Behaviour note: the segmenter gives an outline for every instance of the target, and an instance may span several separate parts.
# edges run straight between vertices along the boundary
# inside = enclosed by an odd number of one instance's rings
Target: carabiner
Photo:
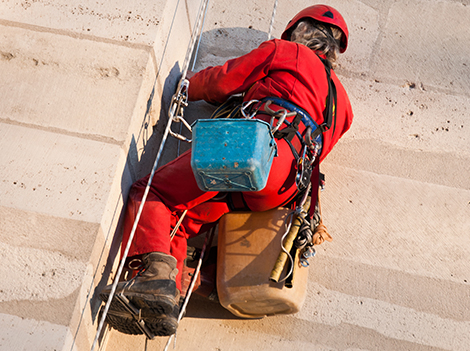
[[[305,176],[306,168],[308,167],[306,157],[307,146],[305,145],[303,149],[302,154],[299,158],[297,164],[297,172],[295,180],[296,184],[296,185],[299,190],[304,188],[305,184],[302,184]]]
[[[260,101],[255,99],[254,99],[247,102],[243,102],[240,111],[243,116],[247,119],[251,119],[255,116],[258,111],[258,109],[256,109],[249,115],[245,112],[245,108],[246,109],[251,105],[254,103],[256,103]]]
[[[309,265],[308,259],[315,256],[316,252],[313,246],[308,246],[305,250],[301,255],[300,258],[300,262],[303,267],[308,267]]]
[[[286,109],[281,109],[276,112],[276,114],[282,113],[282,115],[279,119],[275,127],[272,127],[272,134],[276,133],[277,131],[284,122],[286,118],[288,113]],[[275,118],[276,118],[275,114],[271,119],[270,123],[271,125],[272,126]]]

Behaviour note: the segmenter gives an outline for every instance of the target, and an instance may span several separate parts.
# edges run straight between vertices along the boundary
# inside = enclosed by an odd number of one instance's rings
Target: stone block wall
[[[131,183],[149,171],[165,124],[169,98],[175,92],[200,1],[169,1],[135,2],[115,0],[103,2],[85,1],[80,3],[31,1],[8,1],[0,4],[0,92],[2,99],[0,106],[0,195],[0,269],[2,280],[0,291],[0,350],[89,350],[96,331],[99,302],[95,288],[104,286],[115,271],[114,263],[119,247],[119,225],[125,200]]]

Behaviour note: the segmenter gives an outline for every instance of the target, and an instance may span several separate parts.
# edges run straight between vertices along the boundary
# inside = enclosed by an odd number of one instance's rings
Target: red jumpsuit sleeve
[[[231,95],[247,91],[253,84],[267,76],[276,51],[276,42],[272,40],[263,43],[256,49],[245,55],[228,61],[223,65],[219,66],[209,67],[195,74],[189,81],[188,99],[192,101],[199,100],[204,100],[208,102],[221,103],[225,102]]]

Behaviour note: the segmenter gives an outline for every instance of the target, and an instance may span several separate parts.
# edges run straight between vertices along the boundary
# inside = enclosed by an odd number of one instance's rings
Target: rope
[[[171,240],[173,239],[183,220],[188,211],[186,208],[182,214],[179,219],[176,225],[170,235]]]
[[[195,285],[204,259],[205,252],[209,242],[209,246],[211,245],[213,237],[215,233],[215,229],[214,228],[210,230],[210,234],[206,236],[201,252],[196,269],[192,278],[191,283],[189,287],[182,307],[179,314],[178,319],[178,323],[180,322],[185,312],[188,303]],[[164,351],[167,351],[170,344],[174,336],[176,341],[175,333],[168,338]]]
[[[196,61],[202,37],[202,32],[204,27],[205,21],[206,16],[208,7],[207,5],[209,1],[207,0],[207,4],[206,5],[201,28],[198,43],[196,49],[195,56],[194,54],[193,64],[191,70],[193,71],[195,67]]]
[[[294,213],[292,213],[287,216],[285,224],[286,230],[285,234],[282,236],[281,241],[281,247],[282,251],[286,254],[290,261],[290,267],[289,271],[284,278],[278,281],[278,283],[281,283],[288,279],[288,278],[293,272],[294,264],[294,260],[291,255],[289,251],[285,248],[284,243],[285,239],[290,232],[291,227],[294,221],[293,218]],[[290,222],[288,224],[287,222],[289,217],[291,218]]]
[[[204,13],[201,27],[199,33],[199,38],[195,54],[194,53],[193,64],[191,70],[193,71],[195,66],[200,44],[202,37],[202,32],[204,27],[208,6],[209,0],[206,0]],[[178,139],[177,148],[177,157],[179,157],[180,153],[181,139]],[[200,15],[202,12],[203,2],[201,2],[201,6],[199,10],[200,12],[199,11]],[[182,123],[180,126],[179,134],[181,135],[182,133]],[[185,77],[187,73],[187,68],[184,73],[183,78]],[[199,27],[198,20],[197,23],[197,27]],[[195,29],[194,27],[193,32]]]
[[[139,208],[125,249],[123,253],[121,261],[113,283],[109,297],[104,309],[95,337],[91,350],[94,351],[96,346],[108,312],[118,284],[120,276],[124,267],[126,258],[129,252],[143,209],[145,203],[150,189],[151,184],[160,160],[160,158],[170,130],[174,115],[175,115],[177,106],[175,101],[173,101],[173,105],[169,111],[169,118],[162,140],[160,147],[158,152]],[[181,81],[178,87],[178,92],[180,93],[183,86],[183,82],[186,76],[189,64],[189,60],[193,52],[196,36],[196,32],[198,29],[202,18],[203,8],[207,7],[208,0],[202,0],[198,15],[198,19],[196,22],[191,35],[191,41],[187,51],[183,67],[184,67],[182,75]],[[179,6],[179,0],[178,1],[175,11],[175,16]]]
[[[198,11],[198,17],[195,23],[191,36],[191,43],[188,49],[185,59],[182,72],[182,76],[181,80],[185,78],[189,67],[190,61],[194,48],[196,41],[197,36],[197,32],[202,31],[202,27],[201,22],[203,23],[203,17],[205,20],[206,11],[209,0],[202,0],[200,7]],[[194,62],[196,59],[194,57]]]
[[[269,29],[268,36],[268,40],[270,40],[272,36],[273,25],[275,17],[277,6],[278,0],[275,0],[272,15]]]

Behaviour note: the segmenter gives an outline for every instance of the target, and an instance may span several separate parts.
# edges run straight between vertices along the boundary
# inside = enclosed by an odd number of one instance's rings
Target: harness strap
[[[292,152],[293,155],[296,161],[297,164],[299,161],[300,156],[299,155],[297,151],[293,145],[291,141],[292,140],[285,139]]]
[[[291,142],[293,138],[297,133],[301,140],[303,139],[298,131],[299,125],[302,119],[302,117],[295,110],[290,112],[286,113],[286,117],[296,116],[291,123],[285,120],[284,118],[283,123],[287,125],[287,127],[281,130],[277,129],[273,136],[277,139],[286,139],[286,141]],[[264,112],[274,117],[276,116],[286,110],[282,109],[278,111],[272,110],[269,106],[272,102],[272,100],[268,100],[262,105]],[[258,109],[261,107],[259,105]]]
[[[328,93],[325,110],[323,112],[324,122],[320,126],[321,131],[314,131],[314,133],[322,133],[330,129],[333,122],[333,135],[336,127],[336,115],[337,93],[336,87],[331,77],[331,65],[329,61],[319,56],[318,56],[324,65],[327,77],[328,85]]]
[[[261,100],[261,104],[267,103],[269,101],[274,104],[283,108],[287,109],[289,111],[296,112],[297,114],[292,123],[286,121],[284,122],[287,126],[287,127],[277,132],[283,133],[286,129],[286,136],[293,136],[287,141],[291,141],[294,135],[298,136],[303,146],[306,143],[298,131],[298,125],[302,122],[306,128],[310,127],[312,132],[311,135],[312,140],[318,145],[318,153],[320,155],[323,143],[322,131],[320,127],[306,111],[295,104],[289,101],[276,97],[266,97]],[[284,138],[281,133],[278,138],[275,133],[275,137],[279,139]]]
[[[277,131],[273,134],[276,139],[281,139],[283,138],[290,142],[294,137],[296,134],[298,130],[299,124],[301,121],[301,116],[297,114],[292,123],[290,123],[286,121],[283,122],[288,125],[287,126],[287,127]]]

